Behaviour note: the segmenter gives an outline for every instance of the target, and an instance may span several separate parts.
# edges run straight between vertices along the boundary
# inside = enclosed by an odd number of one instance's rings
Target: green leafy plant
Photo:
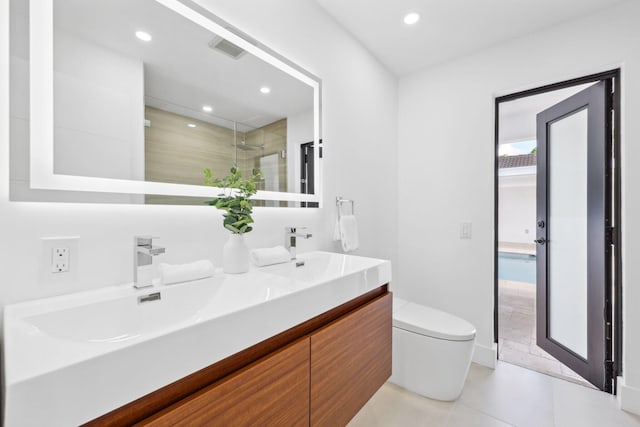
[[[218,197],[206,202],[209,205],[214,206],[218,209],[225,211],[223,224],[225,228],[235,234],[243,234],[252,231],[252,213],[253,201],[249,198],[257,193],[257,183],[263,179],[263,173],[258,169],[253,169],[251,178],[243,178],[241,173],[237,166],[233,166],[230,170],[230,174],[222,178],[215,178],[208,167],[203,170],[205,178],[204,184],[210,186],[222,188],[223,192]]]

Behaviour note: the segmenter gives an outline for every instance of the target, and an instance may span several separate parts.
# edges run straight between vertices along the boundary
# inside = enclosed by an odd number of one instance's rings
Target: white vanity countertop
[[[391,278],[391,267],[389,261],[324,252],[313,252],[297,257],[306,264],[296,268],[295,262],[254,269],[243,275],[225,275],[179,284],[135,290],[131,284],[6,306],[4,316],[4,351],[5,425],[66,426],[84,423],[318,315],[389,282]],[[160,292],[161,300],[138,304],[138,297]]]

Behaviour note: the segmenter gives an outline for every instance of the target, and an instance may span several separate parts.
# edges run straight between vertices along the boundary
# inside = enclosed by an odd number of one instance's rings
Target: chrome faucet
[[[307,227],[285,227],[285,245],[286,249],[290,252],[291,256],[290,260],[295,260],[296,258],[297,236],[305,239],[312,237],[312,234],[298,233],[298,230],[305,230]]]
[[[153,263],[153,257],[165,253],[165,247],[153,246],[153,241],[154,237],[146,236],[134,236],[134,288],[144,288],[152,286],[151,276],[140,280],[140,274],[139,267],[150,265]]]

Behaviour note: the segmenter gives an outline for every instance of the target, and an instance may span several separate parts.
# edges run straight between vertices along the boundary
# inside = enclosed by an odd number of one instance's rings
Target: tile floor
[[[370,400],[347,426],[351,427],[502,427],[506,426],[535,427],[640,427],[640,416],[633,415],[618,409],[615,397],[599,391],[503,362],[498,361],[495,371],[472,363],[461,398],[454,402],[444,402],[432,400],[410,392],[387,382]]]
[[[535,306],[535,285],[513,281],[499,280],[499,309],[498,334],[499,338],[498,349],[498,358],[503,361],[516,364],[537,371],[589,386],[591,385],[570,369],[536,345]]]

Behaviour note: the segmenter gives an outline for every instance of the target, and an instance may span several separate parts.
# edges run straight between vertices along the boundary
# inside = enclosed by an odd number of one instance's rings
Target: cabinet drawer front
[[[351,419],[391,375],[392,317],[392,294],[387,294],[328,325],[311,336],[311,426],[329,426],[333,427],[346,425]]]
[[[137,425],[144,426],[303,426],[308,426],[309,400],[309,360],[310,342],[309,338],[304,338],[279,351],[255,362],[244,369],[212,385]]]

